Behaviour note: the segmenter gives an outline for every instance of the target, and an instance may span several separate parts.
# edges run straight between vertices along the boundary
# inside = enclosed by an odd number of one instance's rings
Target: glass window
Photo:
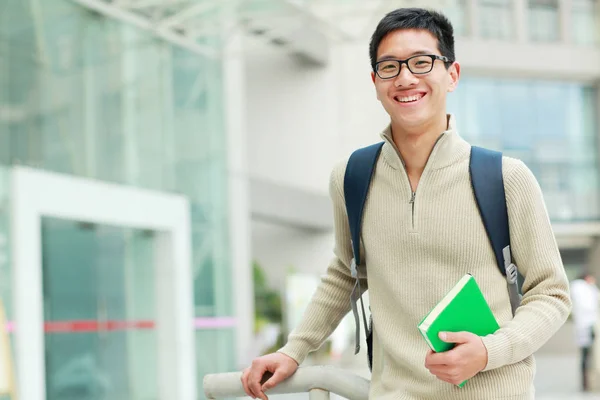
[[[445,2],[445,6],[440,10],[451,20],[454,30],[455,36],[465,36],[467,33],[467,17],[468,15],[466,11],[466,0],[450,0]]]
[[[4,6],[0,66],[8,74],[0,74],[1,115],[8,115],[8,122],[0,124],[0,162],[6,165],[23,164],[51,171],[141,187],[184,194],[191,200],[196,272],[203,276],[206,267],[214,269],[209,280],[201,279],[203,315],[231,314],[228,264],[226,156],[221,87],[222,82],[220,61],[207,58],[156,39],[151,34],[91,12],[67,0],[40,4],[39,15],[44,24],[36,24],[29,7],[16,0],[10,0]],[[205,293],[214,293],[210,300]]]
[[[33,9],[29,2],[18,0],[0,0],[0,166],[22,164],[59,173],[185,195],[191,203],[192,255],[196,317],[231,316],[233,312],[229,251],[226,152],[222,90],[222,61],[195,54],[158,39],[151,33],[91,11],[69,0],[39,1]],[[221,368],[231,368],[235,349],[223,345],[216,348],[227,353],[218,356],[228,364]],[[198,342],[199,354],[214,348],[212,342]],[[222,47],[218,36],[203,41],[216,49]],[[5,277],[11,273],[4,271],[0,252],[0,276]],[[1,285],[2,295],[10,301],[10,294]],[[65,238],[63,233],[53,229],[53,236]],[[0,233],[5,224],[0,214]]]
[[[204,376],[209,373],[220,373],[231,372],[236,364],[236,361],[231,350],[232,343],[236,343],[235,332],[231,329],[214,328],[216,329],[205,330],[196,332],[197,368],[198,383],[201,384]],[[203,392],[199,386],[199,399],[206,399]]]
[[[554,42],[560,39],[559,9],[558,0],[528,0],[528,23],[530,40],[537,42]]]
[[[600,7],[597,0],[572,0],[572,39],[576,44],[585,45],[596,45],[600,43],[600,31],[598,23],[598,16],[600,12]]]
[[[508,40],[513,39],[515,30],[513,4],[511,0],[481,0],[479,4],[480,28],[481,38]]]
[[[596,137],[598,129],[595,113],[597,105],[595,87],[571,82],[559,82],[534,80],[462,78],[458,89],[449,98],[448,110],[457,116],[459,131],[470,143],[503,151],[507,155],[522,159],[536,176],[542,188],[551,218],[556,221],[574,221],[600,218],[599,195],[600,191],[597,143]]]

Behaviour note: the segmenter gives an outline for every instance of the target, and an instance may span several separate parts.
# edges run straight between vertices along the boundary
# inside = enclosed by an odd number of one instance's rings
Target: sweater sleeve
[[[568,280],[565,272],[539,185],[531,171],[520,161],[504,158],[504,178],[510,229],[511,250],[514,262],[524,278],[522,289],[523,295],[521,305],[517,310],[515,317],[495,333],[482,338],[488,352],[488,364],[484,370],[490,370],[518,362],[531,355],[550,339],[565,322],[571,309]]]
[[[334,228],[335,239],[334,256],[328,268],[304,313],[299,325],[289,335],[287,344],[278,351],[289,356],[301,364],[309,353],[319,348],[337,327],[341,320],[350,310],[350,297],[355,281],[350,272],[350,264],[352,257],[351,239],[345,206],[342,185],[346,162],[337,165],[332,171],[329,190],[333,206]],[[361,281],[361,289],[366,290],[366,282]]]

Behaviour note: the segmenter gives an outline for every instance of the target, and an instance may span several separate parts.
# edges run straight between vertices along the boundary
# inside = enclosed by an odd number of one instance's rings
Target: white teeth
[[[417,94],[419,95],[415,95],[406,97],[397,97],[397,100],[401,102],[409,102],[416,101],[423,97],[423,94]]]

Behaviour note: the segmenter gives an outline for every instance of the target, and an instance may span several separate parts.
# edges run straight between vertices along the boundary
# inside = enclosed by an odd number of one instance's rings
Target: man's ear
[[[449,68],[448,71],[450,78],[450,84],[448,88],[448,92],[453,92],[456,88],[458,84],[460,76],[460,65],[458,62],[454,62]]]
[[[375,89],[377,100],[381,101],[380,96],[379,98],[379,93],[377,89],[376,82],[376,76],[374,72],[372,70],[371,75],[372,81],[375,87]]]

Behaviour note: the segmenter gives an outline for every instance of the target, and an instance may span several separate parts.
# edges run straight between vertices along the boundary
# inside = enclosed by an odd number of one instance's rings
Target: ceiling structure
[[[209,57],[220,57],[227,36],[242,29],[310,62],[322,64],[327,62],[328,44],[334,41],[345,41],[364,40],[384,13],[397,7],[415,5],[417,0],[70,0],[89,9],[149,31],[165,40]],[[419,6],[432,6],[448,0],[419,0]]]

